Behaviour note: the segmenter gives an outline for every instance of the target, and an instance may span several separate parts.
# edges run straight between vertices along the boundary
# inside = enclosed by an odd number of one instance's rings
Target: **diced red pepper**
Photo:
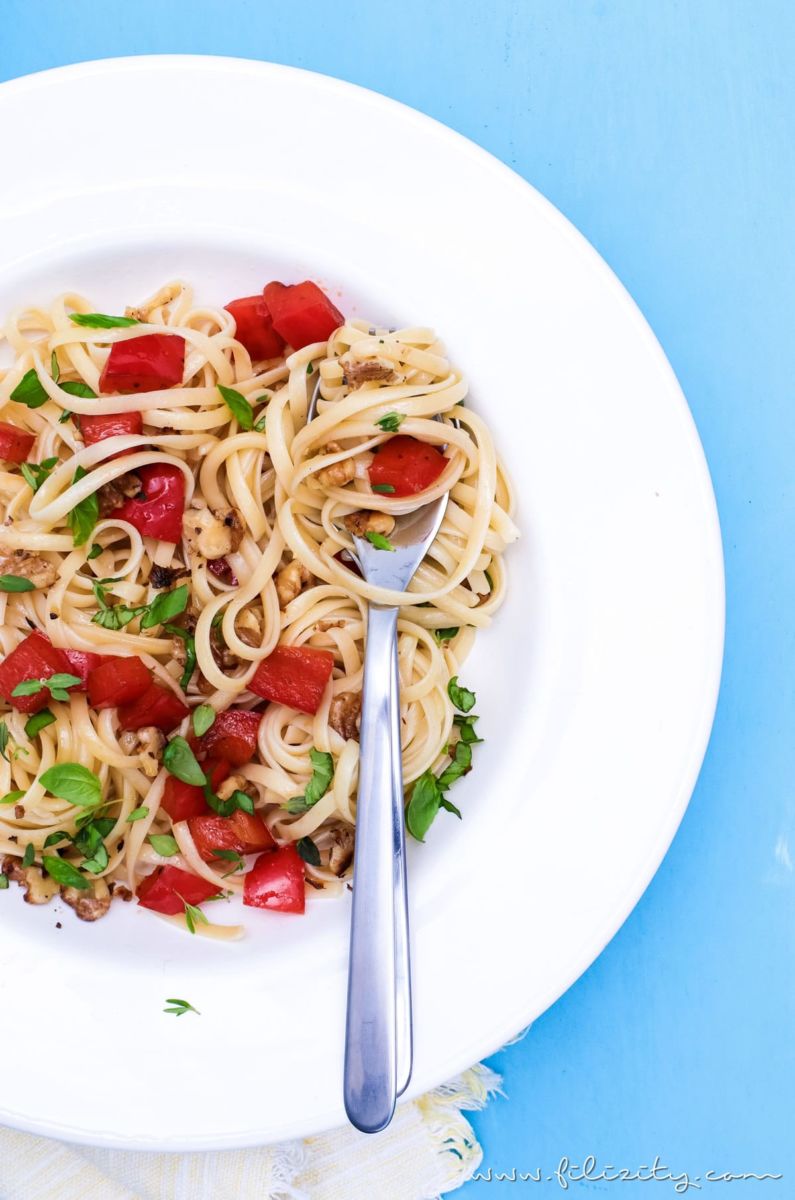
[[[186,344],[184,338],[176,334],[157,334],[144,335],[113,343],[101,375],[99,389],[102,394],[117,393],[146,392],[173,387],[182,382]]]
[[[29,696],[12,696],[13,689],[21,682],[32,679],[46,680],[55,674],[72,674],[69,660],[61,649],[56,648],[44,634],[33,630],[0,664],[0,696],[20,711],[29,714],[36,713],[50,703],[50,692],[45,688]]]
[[[182,535],[182,521],[185,497],[185,478],[180,468],[168,464],[159,463],[139,468],[137,472],[142,482],[142,496],[126,500],[113,514],[114,518],[126,521],[133,525],[142,535],[173,543],[180,542]]]
[[[277,282],[269,283],[264,290],[265,301],[270,311],[274,328],[296,351],[312,343],[327,340],[334,331],[344,323],[344,316],[318,286],[309,280],[288,286]]]
[[[79,687],[76,686],[70,690],[85,692],[89,673],[100,665],[104,660],[106,656],[92,652],[68,649],[64,649],[63,652],[69,661],[71,674],[79,676],[82,682]]]
[[[207,755],[211,758],[222,758],[234,766],[241,766],[252,760],[257,747],[257,736],[262,716],[261,712],[230,709],[218,714],[212,726],[200,739],[191,739],[191,744],[200,757]]]
[[[236,323],[236,338],[246,349],[254,360],[270,359],[281,355],[285,344],[284,339],[274,330],[271,315],[263,294],[230,301],[224,308],[234,316]]]
[[[86,445],[89,446],[113,436],[133,434],[140,435],[143,427],[142,416],[140,412],[135,411],[126,413],[95,415],[80,415],[78,419],[79,427]],[[107,461],[133,453],[135,449],[119,451],[107,457]]]
[[[131,704],[142,696],[148,689],[152,680],[152,671],[136,656],[105,656],[104,661],[91,672],[88,679],[88,697],[91,707],[98,709]]]
[[[407,496],[423,491],[432,485],[446,467],[448,461],[440,451],[431,445],[406,435],[396,435],[378,448],[368,471],[371,485],[391,485],[394,496]]]
[[[226,558],[222,557],[217,559],[211,559],[207,561],[207,566],[210,573],[223,582],[235,587],[238,586],[238,580],[230,564]]]
[[[144,878],[138,886],[137,893],[139,904],[156,912],[168,915],[177,915],[185,912],[185,904],[198,905],[219,894],[221,889],[207,880],[174,866],[163,866],[158,868],[150,875]]]
[[[175,822],[184,820],[210,812],[202,787],[188,784],[169,774],[166,781],[161,806]],[[230,772],[230,766],[227,762],[209,760],[202,766],[214,793]]]
[[[257,859],[252,869],[244,878],[244,905],[270,909],[284,912],[303,913],[305,909],[305,864],[292,844],[264,854]]]
[[[13,463],[20,463],[26,461],[35,441],[35,436],[10,423],[0,421],[0,459]]]
[[[190,709],[173,691],[153,679],[140,697],[136,700],[118,709],[120,730],[136,730],[149,725],[156,726],[166,733],[175,728],[189,714]]]
[[[216,865],[221,865],[223,861],[214,856],[214,850],[232,850],[241,855],[274,849],[276,843],[260,815],[237,810],[230,817],[224,817],[214,813],[192,817],[188,822],[189,828],[200,857],[206,861],[215,861]]]
[[[249,689],[261,697],[313,715],[317,710],[333,670],[334,656],[330,651],[307,646],[288,646],[278,645],[267,658],[261,662],[249,684]]]

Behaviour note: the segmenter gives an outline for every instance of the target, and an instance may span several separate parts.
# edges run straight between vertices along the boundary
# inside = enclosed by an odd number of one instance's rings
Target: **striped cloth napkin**
[[[420,1098],[399,1106],[390,1127],[378,1135],[363,1135],[349,1127],[319,1136],[259,1149],[187,1154],[166,1154],[98,1149],[73,1145],[0,1128],[0,1197],[4,1200],[324,1200],[432,1200],[457,1188],[472,1176],[483,1158],[481,1149],[463,1112],[481,1109],[500,1086],[500,1078],[481,1063]]]

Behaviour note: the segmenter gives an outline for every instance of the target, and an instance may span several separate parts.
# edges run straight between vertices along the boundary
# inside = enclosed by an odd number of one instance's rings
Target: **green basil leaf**
[[[439,643],[440,644],[453,639],[460,632],[460,627],[448,627],[434,630],[434,636]]]
[[[130,813],[126,818],[126,823],[133,823],[144,818],[149,815],[149,808],[146,806],[140,806],[130,812]]]
[[[235,808],[239,809],[249,814],[253,815],[254,811],[254,805],[252,797],[240,790],[235,790],[230,798],[234,802]]]
[[[70,863],[56,856],[43,856],[42,864],[47,873],[60,884],[84,890],[91,886],[88,880]]]
[[[494,588],[493,577],[487,569],[484,573],[487,582],[489,586],[489,592],[493,592]]]
[[[170,740],[165,749],[163,757],[163,764],[170,773],[183,782],[196,786],[202,786],[207,783],[207,779],[193,752],[185,739],[179,735]]]
[[[190,904],[184,900],[184,898],[180,896],[183,901],[185,912],[185,918],[187,927],[190,933],[195,934],[195,927],[196,923],[209,924],[209,920],[200,908]]]
[[[43,689],[44,685],[44,681],[40,679],[28,679],[19,682],[12,690],[11,697],[22,697],[34,695]]]
[[[93,543],[87,554],[87,560],[92,560],[99,556],[103,551],[103,547],[97,543]]]
[[[262,416],[262,417],[258,419],[254,426],[254,430],[257,432],[264,432],[266,428],[267,418],[266,416]]]
[[[74,674],[62,673],[56,673],[45,680],[45,686],[48,688],[56,687],[61,689],[73,687],[82,683],[82,679]]]
[[[186,583],[172,590],[160,593],[147,607],[141,619],[141,629],[147,629],[163,623],[184,612],[187,606],[189,597],[189,588]]]
[[[140,323],[137,319],[128,317],[114,316],[98,313],[70,313],[69,317],[72,322],[82,327],[104,329],[119,328],[133,326]]]
[[[299,839],[296,843],[296,849],[301,858],[308,864],[318,867],[321,862],[320,853],[314,841],[310,837],[306,836]]]
[[[66,763],[49,768],[41,775],[39,781],[50,793],[74,805],[89,807],[98,805],[102,800],[101,784],[96,775],[78,763]]]
[[[380,533],[369,530],[364,533],[366,538],[377,550],[394,551],[395,547],[391,543],[387,537]]]
[[[42,848],[47,849],[64,841],[71,841],[71,835],[65,831],[55,831],[47,836]]]
[[[411,835],[418,841],[423,841],[439,810],[442,797],[437,780],[432,771],[428,770],[415,781],[406,810],[406,825]]]
[[[34,493],[39,489],[49,476],[53,468],[59,461],[57,457],[53,457],[46,460],[39,464],[25,462],[20,465],[20,470],[25,480]]]
[[[8,877],[4,874],[0,874],[0,890],[8,889],[9,885]]]
[[[313,766],[313,774],[302,796],[294,797],[286,803],[287,811],[293,814],[305,812],[320,800],[327,791],[332,781],[334,773],[334,762],[331,754],[312,748],[309,753],[310,759]]]
[[[374,492],[384,494],[392,494],[396,491],[393,485],[386,483],[377,483],[371,485],[371,490]]]
[[[9,733],[7,725],[5,721],[0,721],[0,757],[8,761],[6,751],[9,739]]]
[[[473,724],[480,719],[478,716],[473,714],[466,716],[457,714],[454,718],[454,725],[459,728],[459,734],[461,741],[467,744],[475,744],[483,742],[483,739],[478,736]]]
[[[37,736],[39,732],[56,721],[56,716],[48,709],[46,708],[31,716],[25,725],[25,733],[30,738]]]
[[[240,393],[234,389],[218,384],[218,390],[242,430],[249,431],[253,429],[254,423],[254,415],[252,407],[248,400]]]
[[[196,668],[197,658],[195,644],[195,637],[186,629],[167,623],[163,628],[172,635],[181,639],[185,645],[185,666],[180,682],[180,686],[185,692]]]
[[[438,778],[439,787],[444,790],[448,788],[471,769],[472,755],[471,745],[462,740],[458,742],[452,750],[452,761],[444,770]]]
[[[23,377],[11,393],[11,400],[21,403],[32,409],[40,408],[50,397],[40,381],[35,369],[31,368]]]
[[[97,395],[90,386],[81,381],[67,381],[59,385],[63,391],[70,395],[82,398],[93,399],[98,399]]]
[[[162,857],[171,857],[180,853],[178,842],[172,836],[154,834],[149,836],[148,840],[156,852]]]
[[[31,843],[27,843],[22,860],[22,867],[26,869],[31,866],[32,866],[35,860],[35,846]]]
[[[69,420],[72,415],[71,411],[64,409],[58,419],[58,423],[65,423]]]
[[[202,704],[193,710],[192,719],[193,729],[196,736],[201,737],[211,728],[216,719],[216,713],[210,704]]]
[[[19,593],[34,590],[34,583],[30,580],[24,577],[8,574],[0,575],[0,591],[12,593]]]
[[[175,1014],[178,1016],[184,1015],[188,1012],[192,1012],[197,1015],[201,1015],[199,1011],[186,1000],[176,999],[167,999],[166,1003],[174,1007],[166,1008],[162,1011],[169,1014]]]
[[[91,857],[85,859],[81,865],[82,870],[89,871],[94,874],[100,874],[108,867],[109,861],[109,857],[107,849],[104,843],[100,843]]]
[[[386,414],[374,423],[383,431],[386,432],[396,433],[405,419],[405,414],[392,411]]]
[[[440,801],[440,807],[462,819],[462,815],[460,811],[446,796],[442,795]]]
[[[73,534],[74,545],[78,547],[84,544],[89,538],[99,518],[99,501],[95,491],[84,499],[77,503],[67,516],[67,523]],[[86,476],[88,472],[78,465],[71,482],[75,483]]]
[[[462,685],[458,685],[458,676],[454,676],[449,680],[447,689],[449,697],[456,708],[465,713],[469,713],[476,703],[476,697],[474,693]]]
[[[57,352],[53,351],[51,355],[51,373],[53,381],[57,383],[60,376],[60,368],[58,360]]]
[[[8,805],[13,804],[23,798],[26,794],[24,790],[14,790],[5,794],[0,800],[0,805]]]

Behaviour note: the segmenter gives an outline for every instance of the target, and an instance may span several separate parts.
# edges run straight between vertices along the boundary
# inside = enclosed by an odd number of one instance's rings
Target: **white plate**
[[[98,62],[34,76],[0,86],[4,170],[0,179],[0,311],[75,287],[112,312],[175,275],[187,277],[212,304],[252,292],[271,277],[314,277],[342,294],[343,308],[384,321],[433,323],[471,380],[473,401],[488,418],[518,488],[523,541],[509,554],[510,599],[466,666],[464,680],[476,689],[485,742],[456,794],[464,820],[441,814],[425,847],[412,847],[410,864],[416,987],[416,1064],[410,1093],[419,1094],[496,1048],[550,1005],[592,961],[631,910],[655,871],[684,812],[705,750],[718,689],[723,639],[723,563],[713,493],[698,437],[674,376],[641,314],[603,262],[556,210],[506,167],[441,125],[372,93],[320,76],[249,61],[163,57]],[[306,1134],[342,1123],[341,1081],[348,903],[312,902],[305,920],[248,912],[249,937],[230,947],[180,935],[142,910],[123,905],[96,926],[83,925],[67,910],[26,908],[14,888],[0,899],[0,1009],[4,1031],[0,1122],[64,1138],[124,1147],[187,1149],[240,1146]],[[161,1012],[167,996],[187,997],[203,1014],[176,1019]]]

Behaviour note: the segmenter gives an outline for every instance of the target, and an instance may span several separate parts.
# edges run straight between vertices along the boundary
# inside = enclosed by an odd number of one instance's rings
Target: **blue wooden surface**
[[[91,57],[150,52],[224,53],[275,60],[338,75],[412,104],[473,138],[533,182],[579,226],[626,283],[661,339],[688,396],[712,469],[725,541],[728,594],[727,662],[715,730],[696,794],[672,850],[639,906],[598,961],[520,1043],[495,1056],[507,1094],[474,1119],[485,1150],[484,1168],[553,1172],[562,1156],[634,1168],[658,1155],[676,1172],[785,1172],[784,1182],[735,1182],[732,1195],[795,1196],[795,1037],[795,799],[793,791],[793,455],[795,108],[795,13],[789,0],[405,0],[400,3],[259,3],[254,0],[138,0],[133,6],[84,0],[5,0],[0,11],[0,79]],[[556,1179],[539,1183],[475,1182],[463,1189],[467,1199],[560,1192]],[[672,1183],[593,1183],[571,1184],[573,1194],[675,1195]],[[722,1197],[730,1185],[702,1181],[702,1191]],[[53,129],[53,170],[61,129]]]

